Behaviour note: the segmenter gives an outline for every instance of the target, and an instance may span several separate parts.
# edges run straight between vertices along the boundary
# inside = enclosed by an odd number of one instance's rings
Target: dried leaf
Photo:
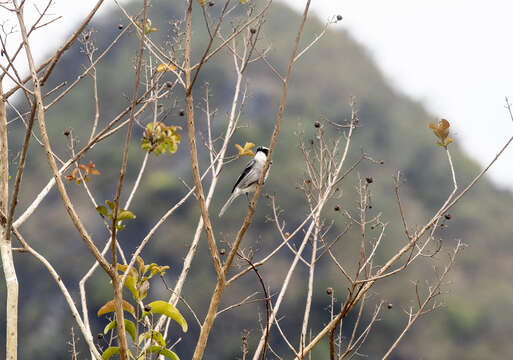
[[[115,310],[114,300],[110,300],[105,304],[98,310],[97,315],[98,317],[105,314],[110,312],[114,312]],[[133,306],[129,303],[123,299],[122,306],[124,310],[130,312],[134,317],[135,315],[135,310]]]

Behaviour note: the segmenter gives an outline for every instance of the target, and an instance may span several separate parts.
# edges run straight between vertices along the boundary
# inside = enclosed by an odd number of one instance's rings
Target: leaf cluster
[[[181,126],[168,126],[161,122],[157,122],[155,123],[150,123],[146,126],[142,140],[141,149],[152,152],[157,156],[167,151],[172,156],[178,149],[178,144],[180,144],[181,138],[177,130],[181,130]]]
[[[79,164],[75,167],[71,173],[71,174],[65,176],[66,180],[70,182],[74,180],[76,184],[81,184],[82,180],[81,181],[81,176],[87,183],[90,179],[90,175],[99,175],[100,173],[95,167],[95,165],[91,160],[88,165]]]
[[[428,126],[433,132],[441,141],[436,142],[437,145],[446,148],[448,147],[446,146],[453,142],[452,138],[448,137],[450,124],[447,120],[442,118],[437,124],[430,122]]]
[[[167,347],[162,333],[146,325],[153,322],[144,322],[146,317],[152,315],[157,314],[166,316],[178,323],[185,333],[188,329],[188,325],[185,319],[177,308],[173,305],[161,300],[154,301],[146,305],[141,301],[146,297],[150,287],[149,280],[157,274],[163,275],[170,266],[160,266],[154,263],[149,264],[145,264],[142,258],[137,256],[137,267],[132,267],[129,272],[123,285],[129,290],[135,303],[137,308],[127,301],[123,300],[122,306],[123,310],[131,314],[135,321],[124,319],[125,329],[135,345],[137,343],[135,357],[130,350],[128,352],[131,359],[144,359],[148,354],[162,355],[171,360],[179,360],[179,356]],[[98,317],[115,311],[114,300],[110,300],[101,307],[97,313]],[[102,353],[102,359],[107,360],[119,353],[119,347],[114,346],[110,346]],[[108,323],[104,329],[104,334],[107,334],[115,329],[118,329],[116,319]],[[128,265],[124,265],[118,264],[117,269],[123,273],[128,270]],[[138,331],[142,323],[145,327],[145,331],[139,334]],[[140,344],[144,344],[139,352],[138,348]]]
[[[149,286],[148,280],[157,274],[164,275],[165,271],[169,269],[169,266],[160,266],[154,263],[146,265],[141,257],[139,255],[136,259],[137,263],[137,270],[135,267],[131,267],[125,281],[124,285],[131,293],[133,298],[137,303],[146,297]],[[117,264],[117,269],[123,273],[127,270],[128,266],[129,265]]]

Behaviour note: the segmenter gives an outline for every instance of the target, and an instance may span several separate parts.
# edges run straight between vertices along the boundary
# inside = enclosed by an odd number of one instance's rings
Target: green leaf
[[[158,266],[158,265],[153,263],[152,265],[151,263],[151,273],[149,277],[150,278],[151,278],[158,273],[162,274],[163,276],[165,273],[165,271],[169,269],[169,266]]]
[[[115,206],[115,203],[112,201],[109,200],[105,201],[105,202],[111,210],[114,210]]]
[[[148,304],[151,308],[150,313],[155,313],[165,315],[169,317],[181,325],[183,332],[187,332],[188,328],[187,322],[176,307],[164,301],[158,300]],[[149,313],[144,311],[143,317]]]
[[[127,210],[123,210],[119,212],[117,220],[119,221],[131,219],[137,218],[136,217],[131,211]]]
[[[117,224],[119,225],[116,225],[116,229],[119,231],[123,230],[125,227],[125,226],[121,224]]]
[[[104,360],[108,360],[109,359],[114,355],[118,354],[120,351],[119,347],[110,347],[106,349],[102,355],[102,359]]]
[[[176,142],[174,142],[170,144],[169,143],[168,150],[170,154],[171,155],[172,155],[177,152],[178,148],[178,146]]]
[[[136,275],[134,276],[131,271],[131,274],[127,276],[124,285],[131,293],[135,301],[142,300],[140,299],[139,298],[139,292],[136,287],[137,280]],[[131,270],[132,270],[136,270],[132,268]]]
[[[160,155],[161,154],[165,151],[165,144],[166,143],[162,142],[155,148],[154,152],[156,156]]]
[[[167,358],[173,360],[180,360],[178,356],[172,351],[163,347],[155,345],[153,346],[152,346],[146,350],[146,353],[153,353],[165,356]]]
[[[135,324],[131,321],[127,319],[124,319],[125,327],[126,331],[127,331],[134,342],[136,341],[136,331]],[[111,330],[115,328],[117,328],[117,321],[115,320],[113,321],[112,321],[108,324],[107,325],[104,330],[104,334],[106,334]]]
[[[111,330],[117,327],[117,321],[115,320],[110,322],[105,326],[104,330],[104,334],[106,334]]]
[[[161,333],[157,331],[149,331],[145,333],[144,333],[139,336],[138,344],[140,344],[145,340],[151,339],[164,348],[166,344],[164,339]]]
[[[125,328],[126,330],[129,334],[134,342],[136,341],[136,329],[135,325],[132,321],[125,319],[124,318]]]
[[[108,360],[109,359],[114,355],[118,354],[120,351],[119,347],[110,347],[106,349],[102,355],[102,359],[104,360]],[[133,358],[133,355],[129,349],[127,349],[127,350],[129,357],[129,358]]]
[[[98,206],[97,205],[96,209],[98,213],[104,216],[108,216],[109,214],[107,209],[106,206],[102,205]]]
[[[152,146],[151,142],[147,139],[143,139],[141,145],[141,149],[144,150],[148,151],[151,150]]]

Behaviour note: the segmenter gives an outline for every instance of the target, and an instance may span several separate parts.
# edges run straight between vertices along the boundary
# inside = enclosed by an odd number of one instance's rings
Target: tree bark
[[[3,95],[2,84],[0,78],[0,166],[1,170],[0,181],[0,208],[3,214],[1,223],[0,244],[0,250],[7,291],[6,314],[6,360],[17,360],[18,310],[18,282],[14,265],[10,237],[10,232],[7,228],[7,222],[5,216],[8,212],[8,185],[9,175],[8,150],[6,104]]]

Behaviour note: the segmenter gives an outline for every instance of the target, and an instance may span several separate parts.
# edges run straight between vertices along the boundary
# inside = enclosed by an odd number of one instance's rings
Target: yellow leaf
[[[208,2],[205,0],[197,0],[200,5],[203,6]]]
[[[255,155],[253,151],[251,150],[250,150],[255,144],[250,142],[246,142],[244,146],[245,147],[240,146],[239,144],[235,144],[235,145],[238,150],[238,157],[247,156],[253,156]]]
[[[138,257],[137,255],[136,260],[138,264],[139,272],[142,272],[142,270],[144,267],[144,263],[143,259],[139,256]]]
[[[128,267],[128,265],[125,265],[117,263],[117,265],[116,263],[118,271],[125,272]]]
[[[163,72],[172,71],[176,69],[176,67],[172,65],[169,65],[162,63],[158,65],[156,69],[157,72]]]

